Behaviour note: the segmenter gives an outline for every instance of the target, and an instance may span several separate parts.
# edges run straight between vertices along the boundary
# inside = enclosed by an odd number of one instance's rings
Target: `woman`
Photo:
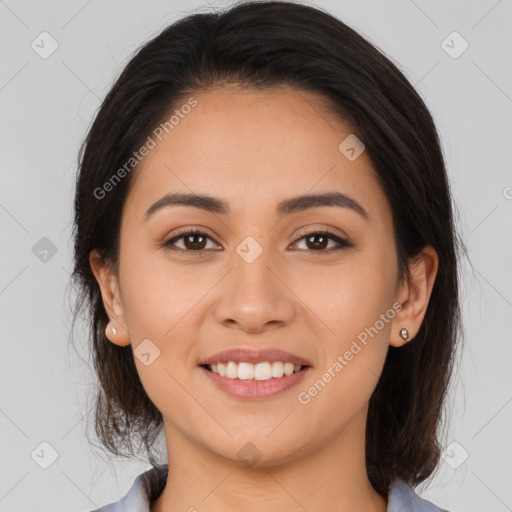
[[[442,510],[415,494],[414,487],[433,475],[440,458],[439,428],[460,332],[458,292],[458,251],[461,246],[454,224],[450,191],[437,132],[429,110],[404,76],[383,54],[348,26],[320,9],[288,2],[247,2],[218,13],[191,15],[173,24],[137,51],[104,100],[81,150],[75,205],[75,278],[79,293],[78,309],[89,306],[93,357],[100,384],[96,407],[96,431],[103,445],[115,455],[145,453],[153,468],[138,476],[128,494],[102,511],[138,510],[156,512],[181,510],[350,511],[384,512]],[[163,430],[168,461],[157,463],[155,439]]]

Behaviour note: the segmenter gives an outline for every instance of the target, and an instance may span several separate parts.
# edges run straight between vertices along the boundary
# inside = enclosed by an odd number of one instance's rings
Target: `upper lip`
[[[310,362],[294,354],[278,349],[271,348],[267,349],[262,348],[258,349],[235,348],[233,349],[227,349],[205,358],[199,361],[199,365],[222,363],[227,361],[244,362],[255,364],[263,362],[273,362],[277,361],[294,363],[294,365],[307,366],[311,365]]]

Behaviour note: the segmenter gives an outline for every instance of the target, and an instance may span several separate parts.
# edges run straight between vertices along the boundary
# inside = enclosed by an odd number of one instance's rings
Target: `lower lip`
[[[223,391],[230,395],[238,398],[251,399],[269,398],[287,390],[298,384],[312,368],[309,366],[298,372],[278,378],[273,378],[261,381],[253,380],[230,379],[219,375],[203,367],[199,367],[207,377]]]

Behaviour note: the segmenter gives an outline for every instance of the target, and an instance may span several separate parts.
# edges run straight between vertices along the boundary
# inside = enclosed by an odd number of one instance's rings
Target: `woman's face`
[[[162,414],[168,443],[186,442],[232,460],[241,460],[247,455],[265,465],[321,450],[344,431],[363,439],[368,401],[380,376],[390,342],[400,346],[397,304],[401,300],[390,206],[375,177],[367,154],[350,138],[339,147],[352,131],[339,119],[328,113],[323,97],[285,87],[258,91],[231,87],[193,94],[196,106],[180,110],[179,122],[161,133],[137,169],[123,212],[120,242],[119,279],[111,314],[122,331],[110,339],[119,344],[132,343],[137,369],[146,392]],[[237,381],[261,394],[251,398],[234,395],[215,383],[201,362],[226,349],[282,349],[308,362],[309,368],[296,377],[281,377],[295,385],[269,396],[261,395],[263,386],[276,386],[277,379],[258,381]],[[148,209],[169,193],[211,196],[226,204],[224,211],[177,204]],[[279,205],[296,197],[336,193],[348,196],[358,207],[343,206],[341,201],[307,208],[307,201],[279,209]],[[342,247],[335,239],[313,234],[324,229],[350,244]],[[205,235],[175,237],[196,228]],[[284,360],[267,356],[262,361]]]

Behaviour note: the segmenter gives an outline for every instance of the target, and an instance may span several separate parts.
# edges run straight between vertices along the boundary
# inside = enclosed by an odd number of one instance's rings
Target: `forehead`
[[[330,111],[328,100],[320,95],[287,87],[260,90],[225,87],[192,93],[173,106],[174,123],[156,137],[154,133],[150,135],[155,143],[134,172],[132,187],[125,209],[141,218],[148,207],[166,193],[175,192],[211,195],[227,199],[234,215],[250,205],[257,208],[269,203],[272,207],[283,199],[297,195],[340,191],[357,199],[372,217],[382,215],[388,208],[386,199],[377,182],[370,160],[365,152],[351,162],[338,147],[352,132],[350,126]],[[194,108],[181,108],[191,97],[196,101]]]

